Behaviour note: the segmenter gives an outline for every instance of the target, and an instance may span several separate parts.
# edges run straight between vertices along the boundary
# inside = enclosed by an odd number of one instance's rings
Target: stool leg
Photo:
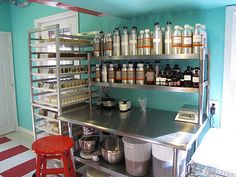
[[[71,177],[68,169],[68,163],[67,154],[65,153],[62,154],[62,159],[63,163],[64,173],[65,177]]]
[[[41,155],[37,154],[36,163],[36,177],[40,177],[41,166],[42,164],[42,159]]]
[[[68,156],[68,160],[70,168],[70,171],[71,177],[76,177],[76,174],[73,162],[72,161],[71,153],[69,151]]]
[[[47,158],[45,154],[43,157],[43,166],[42,173],[42,177],[46,177],[47,161]]]

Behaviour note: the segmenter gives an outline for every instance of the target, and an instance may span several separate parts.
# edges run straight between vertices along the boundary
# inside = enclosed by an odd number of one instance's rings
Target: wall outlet
[[[219,104],[218,100],[209,100],[209,110],[208,108],[209,112],[209,114],[212,106],[212,104],[215,104],[215,115],[217,115],[219,111]]]

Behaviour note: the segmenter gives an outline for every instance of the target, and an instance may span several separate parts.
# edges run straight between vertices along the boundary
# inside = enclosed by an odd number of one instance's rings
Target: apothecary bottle
[[[94,49],[94,56],[96,57],[100,56],[100,36],[99,35],[95,35],[93,43]]]
[[[195,70],[195,72],[192,77],[192,85],[194,88],[198,88],[199,86],[199,79],[200,75],[199,72],[199,68],[196,67]]]
[[[146,84],[149,85],[154,85],[155,83],[155,71],[150,63],[147,63],[146,74],[145,73],[146,78],[145,76],[146,80]]]
[[[127,84],[128,77],[128,73],[127,66],[126,64],[123,64],[122,69],[122,82],[123,84]]]
[[[136,80],[136,84],[144,85],[145,76],[144,65],[143,63],[139,63],[137,64],[136,73],[136,78],[135,76]]]
[[[113,64],[111,64],[109,65],[108,74],[108,79],[110,83],[114,83],[115,79],[115,72]]]
[[[182,32],[180,26],[176,25],[174,28],[174,30],[172,36],[172,48],[173,54],[181,54],[182,50],[181,46],[182,44]]]
[[[192,87],[192,74],[191,67],[189,66],[187,66],[187,68],[184,72],[184,87]]]
[[[172,24],[171,22],[167,22],[165,33],[165,54],[172,54],[172,28],[171,24]]]
[[[102,82],[108,82],[108,80],[107,73],[108,75],[107,70],[107,65],[105,64],[103,64],[102,69]]]
[[[134,84],[135,82],[135,71],[134,67],[132,63],[129,63],[128,66],[128,84]]]
[[[118,83],[122,83],[122,71],[121,64],[118,64],[118,66],[115,71],[115,82]]]
[[[96,64],[95,75],[95,81],[97,82],[101,82],[101,72],[100,65],[98,64]]]
[[[144,55],[150,55],[151,53],[151,41],[150,30],[149,29],[145,29],[143,41],[143,51]]]
[[[192,52],[192,30],[190,25],[184,25],[183,35],[182,40],[182,53],[185,54],[191,54]]]
[[[112,56],[112,49],[113,51],[112,46],[112,34],[111,33],[107,33],[105,36],[105,55],[108,56]]]

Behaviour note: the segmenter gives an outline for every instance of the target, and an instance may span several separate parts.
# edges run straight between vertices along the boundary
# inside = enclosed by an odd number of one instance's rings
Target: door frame
[[[15,122],[15,132],[18,128],[18,121],[16,101],[15,83],[14,68],[13,54],[12,45],[12,37],[11,32],[0,32],[0,35],[6,35],[9,41],[9,45],[8,48],[10,63],[9,61],[10,65],[10,71],[11,75],[10,77],[11,81],[12,97],[12,102],[13,114]]]

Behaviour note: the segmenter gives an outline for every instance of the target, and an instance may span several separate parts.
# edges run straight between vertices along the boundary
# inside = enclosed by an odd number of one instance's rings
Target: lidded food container
[[[153,172],[153,176],[156,177],[168,177],[172,176],[173,160],[173,148],[171,148],[156,144],[152,144],[152,158]],[[178,155],[178,162],[179,174],[178,173],[177,177],[185,177],[185,171],[186,161],[187,151],[179,150]]]
[[[139,140],[126,137],[123,137],[122,139],[124,143],[125,160],[126,168],[126,172],[133,176],[143,176],[147,174],[148,173],[151,160],[151,149],[152,147],[151,143],[146,142]]]

